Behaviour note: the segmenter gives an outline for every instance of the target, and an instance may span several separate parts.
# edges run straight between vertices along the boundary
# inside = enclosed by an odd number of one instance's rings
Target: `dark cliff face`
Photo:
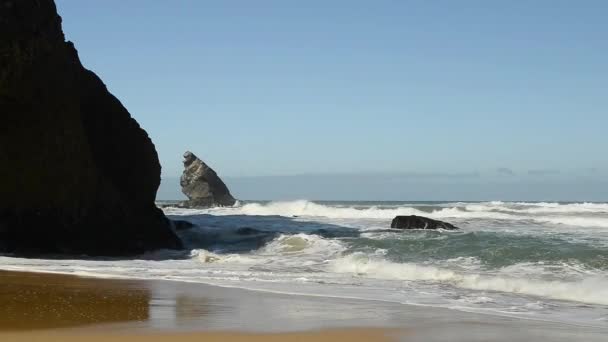
[[[72,43],[65,41],[61,28],[61,19],[52,0],[0,0],[0,251],[32,253],[83,253],[91,255],[126,255],[159,248],[180,248],[180,241],[169,228],[168,221],[154,203],[156,192],[160,182],[160,166],[154,145],[144,131],[95,74],[82,66]]]

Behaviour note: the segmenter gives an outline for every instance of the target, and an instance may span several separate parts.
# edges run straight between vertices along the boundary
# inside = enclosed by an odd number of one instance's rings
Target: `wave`
[[[300,233],[298,234],[288,235],[282,234],[262,248],[257,254],[279,255],[294,254],[319,254],[332,255],[343,251],[346,247],[339,241],[330,239],[326,239],[320,236],[313,234],[308,234]]]
[[[286,265],[292,265],[296,267],[322,263],[326,260],[335,258],[348,248],[340,241],[332,239],[327,239],[314,234],[308,234],[300,233],[298,234],[282,234],[272,240],[260,249],[246,254],[225,253],[217,253],[204,249],[198,249],[192,250],[190,255],[191,259],[200,263],[209,264],[257,265],[279,264]]]
[[[190,255],[191,259],[195,260],[201,263],[225,263],[248,264],[255,264],[258,262],[254,259],[240,254],[220,254],[214,253],[204,249],[196,249],[191,251]]]
[[[554,299],[596,304],[608,305],[608,279],[604,276],[589,276],[578,281],[544,280],[496,275],[467,274],[431,266],[421,265],[410,263],[395,263],[382,259],[374,260],[364,253],[355,253],[332,261],[331,270],[337,273],[351,273],[356,276],[391,280],[420,281],[436,282],[466,289],[486,291],[494,291],[536,296]]]
[[[535,214],[557,214],[561,213],[565,214],[574,213],[608,213],[608,203],[559,203],[541,202],[537,203],[523,202],[508,202],[508,203],[498,201],[470,204],[464,204],[464,208],[469,211],[497,211],[514,213]]]
[[[500,202],[468,203],[453,203],[448,206],[438,206],[425,211],[416,206],[406,206],[384,207],[375,206],[361,207],[338,205],[327,205],[305,200],[262,203],[247,203],[239,207],[217,208],[185,212],[189,213],[207,213],[215,215],[244,215],[267,216],[302,217],[320,217],[332,219],[371,219],[390,220],[399,215],[419,215],[441,220],[446,219],[478,219],[516,221],[526,221],[582,227],[597,227],[608,228],[608,215],[583,216],[581,215],[608,212],[608,204],[598,203],[574,203],[570,204],[548,203],[528,203],[524,202],[510,203]],[[167,214],[184,214],[183,208],[181,211],[171,211]],[[574,213],[582,214],[574,216]]]
[[[508,214],[475,212],[467,212],[457,208],[444,208],[438,207],[436,211],[426,212],[411,206],[407,206],[388,208],[381,208],[377,206],[372,206],[364,208],[326,205],[304,200],[298,200],[296,201],[262,203],[249,203],[237,208],[218,208],[210,209],[206,212],[213,214],[231,214],[268,216],[272,215],[290,217],[300,216],[315,217],[322,217],[340,219],[391,219],[398,215],[420,215],[439,218],[446,217],[489,218],[498,218],[511,219],[514,217]]]
[[[584,217],[576,216],[578,217],[568,216],[558,216],[554,217],[545,216],[541,217],[535,218],[533,220],[538,222],[545,223],[549,223],[561,225],[575,226],[580,227],[595,227],[608,228],[608,218]]]

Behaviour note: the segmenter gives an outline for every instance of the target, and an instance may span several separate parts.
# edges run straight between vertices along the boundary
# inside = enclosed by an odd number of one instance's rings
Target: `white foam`
[[[608,278],[604,276],[596,276],[583,278],[578,281],[565,281],[559,280],[549,281],[540,279],[522,278],[517,278],[506,275],[495,275],[469,274],[436,267],[407,263],[395,263],[380,259],[372,259],[367,255],[360,253],[355,253],[335,260],[331,264],[332,271],[340,273],[351,273],[356,276],[365,277],[413,281],[424,281],[444,283],[466,289],[488,291],[495,291],[538,296],[555,299],[582,302],[587,303],[608,305]]]
[[[608,218],[596,217],[567,216],[544,216],[540,217],[535,217],[533,221],[564,225],[583,227],[597,227],[608,228]]]
[[[359,209],[351,207],[340,207],[324,205],[304,200],[288,202],[273,202],[266,204],[253,203],[244,205],[240,210],[241,213],[248,215],[262,215],[299,216],[338,218],[392,218],[397,215],[406,215],[421,214],[420,211],[410,207],[385,209],[380,209],[375,206],[363,209]]]
[[[513,203],[497,202],[484,202],[486,203],[465,204],[464,207],[469,211],[500,211],[513,213],[534,214],[560,214],[579,213],[583,214],[588,213],[608,213],[608,203],[569,203],[565,204],[557,203],[551,203],[543,202],[539,203],[517,202]]]
[[[518,218],[508,214],[487,212],[467,212],[457,208],[444,208],[438,207],[436,211],[426,212],[420,210],[415,207],[407,206],[387,208],[382,208],[377,206],[373,206],[366,208],[361,208],[326,205],[304,200],[297,201],[261,203],[249,203],[237,208],[213,208],[200,211],[188,211],[169,209],[168,214],[190,214],[205,213],[217,215],[250,215],[269,216],[274,215],[278,216],[291,217],[297,216],[314,217],[360,219],[391,219],[399,215],[419,215],[434,218],[448,218],[448,217],[508,219],[516,219]]]
[[[257,254],[280,255],[303,254],[317,255],[322,254],[328,256],[339,253],[345,250],[346,248],[340,241],[336,240],[326,239],[317,235],[298,233],[300,234],[288,235],[282,234],[262,248]]]
[[[428,212],[420,210],[416,206],[386,207],[371,206],[363,208],[326,205],[304,200],[295,201],[260,203],[249,203],[239,207],[224,207],[199,210],[193,209],[187,209],[165,208],[166,214],[181,215],[210,214],[217,215],[245,215],[343,219],[363,219],[390,220],[399,215],[419,215],[441,220],[458,219],[477,219],[519,221],[526,221],[583,227],[597,227],[608,228],[608,215],[598,216],[583,216],[586,214],[608,212],[608,204],[596,203],[581,203],[569,204],[547,203],[516,203],[490,202],[460,206],[460,203],[455,203],[448,207],[439,207],[435,210]],[[570,215],[535,215],[544,214],[568,214]],[[581,215],[571,215],[577,212]],[[529,206],[525,208],[518,208],[522,206]]]
[[[256,264],[258,261],[252,258],[239,254],[218,254],[202,249],[196,249],[191,252],[191,257],[199,262],[204,263],[221,263],[250,264]]]

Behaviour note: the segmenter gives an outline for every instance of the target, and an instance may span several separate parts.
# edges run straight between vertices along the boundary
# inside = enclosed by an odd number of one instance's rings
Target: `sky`
[[[237,198],[254,199],[485,200],[608,200],[608,38],[608,1],[450,1],[264,0],[252,1],[56,0],[67,38],[74,42],[84,65],[97,73],[154,140],[164,170],[159,198],[178,198],[183,151],[191,150],[223,176]]]

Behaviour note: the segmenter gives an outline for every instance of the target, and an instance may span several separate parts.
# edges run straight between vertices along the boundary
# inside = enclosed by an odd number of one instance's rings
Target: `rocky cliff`
[[[160,166],[155,148],[147,134],[95,74],[82,66],[73,43],[65,41],[61,26],[61,19],[52,0],[0,0],[0,251],[23,253],[83,253],[91,255],[126,255],[159,248],[180,248],[180,241],[170,229],[167,219],[154,203],[156,191],[160,182]]]
[[[231,206],[235,204],[236,201],[229,191],[226,185],[219,177],[216,172],[191,152],[187,151],[184,155],[184,170],[180,180],[182,192],[190,199],[182,205],[189,207]]]

